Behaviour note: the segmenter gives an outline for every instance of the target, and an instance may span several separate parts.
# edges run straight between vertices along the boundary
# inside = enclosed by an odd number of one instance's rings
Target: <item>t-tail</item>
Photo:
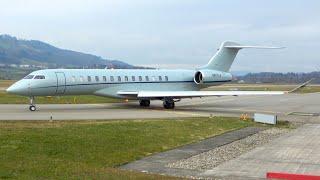
[[[248,46],[242,45],[234,42],[228,41],[224,41],[226,42],[223,42],[217,52],[210,60],[207,65],[204,66],[198,69],[208,69],[221,71],[225,72],[229,72],[229,71],[234,60],[239,50],[245,48],[250,48],[269,49],[280,49],[284,47],[279,47],[259,46]]]

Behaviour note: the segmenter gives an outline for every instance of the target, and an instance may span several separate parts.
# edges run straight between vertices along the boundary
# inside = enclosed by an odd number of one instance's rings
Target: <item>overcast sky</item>
[[[320,70],[320,0],[314,0],[197,0],[1,0],[0,9],[0,34],[8,34],[24,39],[32,39],[44,41],[61,48],[90,53],[110,59],[118,59],[132,64],[166,68],[191,68],[205,64],[216,51],[222,41],[231,40],[247,45],[276,45],[288,47],[286,49],[276,50],[243,50],[239,53],[231,71],[250,71],[254,72],[263,71],[285,72],[292,71],[299,72]]]

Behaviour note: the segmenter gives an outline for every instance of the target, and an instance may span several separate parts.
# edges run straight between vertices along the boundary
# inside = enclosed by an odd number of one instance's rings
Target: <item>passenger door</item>
[[[56,72],[55,75],[56,73],[57,80],[57,84],[56,95],[63,95],[65,93],[66,87],[66,78],[64,73],[62,72]]]

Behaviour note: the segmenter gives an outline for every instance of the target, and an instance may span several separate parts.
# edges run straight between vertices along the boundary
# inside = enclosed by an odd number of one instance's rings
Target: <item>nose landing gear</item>
[[[36,106],[34,104],[34,100],[35,102],[34,97],[30,97],[30,103],[29,110],[32,111],[36,111]]]
[[[36,111],[36,106],[32,105],[30,105],[29,108],[30,111]]]

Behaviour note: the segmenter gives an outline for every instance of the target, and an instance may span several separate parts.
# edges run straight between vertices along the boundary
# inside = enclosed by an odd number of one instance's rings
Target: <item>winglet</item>
[[[310,83],[310,82],[314,80],[314,78],[313,78],[309,80],[300,85],[289,91],[286,93],[293,93],[304,87]]]

